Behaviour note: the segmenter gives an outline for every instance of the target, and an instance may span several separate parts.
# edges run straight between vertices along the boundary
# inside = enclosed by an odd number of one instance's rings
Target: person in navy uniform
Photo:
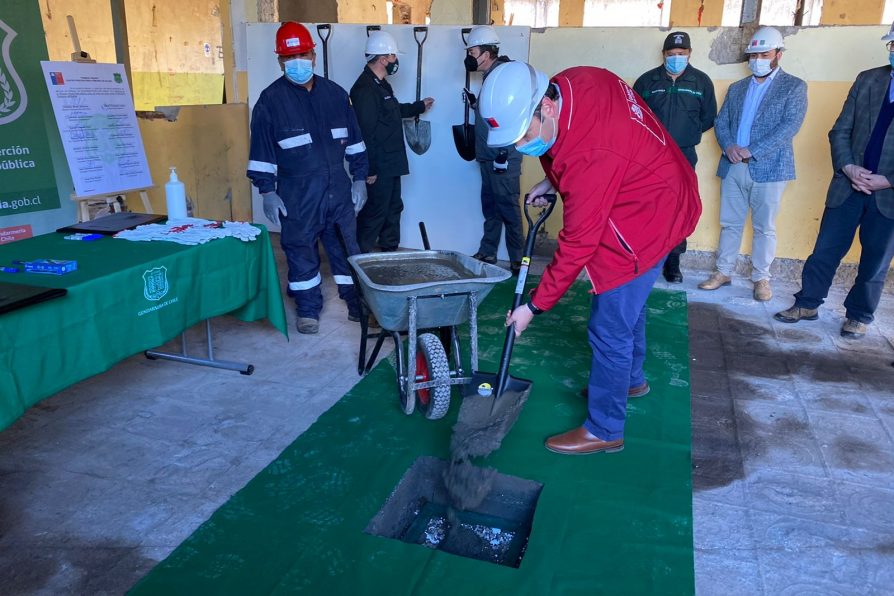
[[[368,150],[369,162],[368,187],[368,203],[358,214],[357,223],[358,241],[361,252],[371,252],[377,247],[384,251],[396,251],[400,242],[400,220],[403,209],[400,177],[409,173],[404,137],[402,120],[415,117],[429,110],[435,101],[430,97],[411,103],[400,103],[385,77],[398,72],[400,52],[394,39],[388,32],[371,31],[365,47],[366,66],[350,90],[350,97]]]
[[[284,74],[262,92],[252,112],[250,154],[247,175],[262,195],[265,215],[272,223],[281,225],[281,244],[288,262],[288,294],[294,298],[298,315],[297,331],[307,334],[317,333],[323,304],[318,243],[322,241],[340,297],[347,303],[349,321],[358,321],[362,311],[357,293],[352,283],[347,256],[358,253],[355,216],[366,201],[367,153],[355,115],[346,91],[332,81],[314,75],[315,45],[308,30],[299,23],[285,22],[276,34],[276,52]],[[351,178],[346,174],[344,159],[349,163]],[[347,255],[339,239],[339,230],[344,239]]]

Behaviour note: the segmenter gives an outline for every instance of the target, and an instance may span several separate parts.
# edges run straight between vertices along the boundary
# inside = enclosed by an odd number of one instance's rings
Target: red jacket
[[[607,70],[593,67],[574,67],[558,73],[552,80],[560,88],[562,101],[557,140],[541,161],[546,174],[563,198],[565,223],[558,236],[558,248],[533,296],[536,307],[546,310],[555,305],[585,267],[593,287],[592,293],[601,293],[621,285],[648,271],[694,230],[701,212],[701,205],[695,173],[664,127],[645,103],[623,80]]]

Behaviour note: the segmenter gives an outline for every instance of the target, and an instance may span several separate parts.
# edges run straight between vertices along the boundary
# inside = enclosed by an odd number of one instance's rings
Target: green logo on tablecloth
[[[147,300],[157,301],[164,297],[169,292],[169,286],[167,278],[167,271],[166,267],[162,266],[145,271],[143,275],[144,285],[144,295]]]

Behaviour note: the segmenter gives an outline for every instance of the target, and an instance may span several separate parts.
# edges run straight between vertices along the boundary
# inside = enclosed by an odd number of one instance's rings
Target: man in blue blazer
[[[849,250],[858,227],[862,249],[856,279],[845,300],[846,318],[841,330],[842,337],[858,339],[864,336],[880,300],[884,282],[894,254],[894,125],[894,70],[894,24],[890,32],[881,39],[887,42],[889,65],[861,72],[850,90],[841,113],[829,134],[834,172],[828,191],[824,213],[813,253],[807,260],[803,269],[801,289],[796,295],[793,307],[774,315],[781,322],[794,323],[800,320],[816,320],[818,307],[824,302],[840,261]]]
[[[802,125],[807,109],[807,87],[803,80],[782,71],[779,65],[785,43],[780,32],[772,27],[761,27],[754,34],[746,50],[753,75],[731,85],[715,122],[715,134],[722,150],[717,175],[722,178],[720,216],[721,230],[715,270],[710,277],[699,285],[700,289],[715,290],[730,283],[741,243],[741,238],[747,214],[751,209],[753,232],[752,255],[752,276],[754,300],[767,301],[772,297],[769,269],[775,257],[776,243],[775,221],[779,210],[781,197],[787,181],[795,179],[795,172],[792,140]]]

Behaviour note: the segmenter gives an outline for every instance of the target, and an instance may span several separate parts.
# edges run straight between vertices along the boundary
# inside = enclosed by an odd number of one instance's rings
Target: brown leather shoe
[[[698,285],[699,288],[705,290],[715,290],[723,286],[731,285],[731,278],[718,271],[712,273],[710,277]]]
[[[618,452],[623,450],[624,443],[623,439],[608,441],[601,440],[590,433],[585,427],[581,426],[564,433],[548,438],[545,443],[546,448],[554,453],[573,455],[583,455],[603,452],[608,453]]]
[[[753,297],[756,301],[769,301],[773,295],[768,279],[762,279],[754,282]]]
[[[636,398],[644,396],[650,392],[650,387],[647,381],[641,385],[634,387],[629,388],[628,393],[628,398]],[[580,392],[580,395],[585,398],[588,398],[588,387],[584,387]]]
[[[774,315],[774,319],[781,322],[788,323],[795,323],[801,320],[813,321],[818,319],[818,309],[812,309],[799,307],[795,305],[783,311],[778,312]]]

